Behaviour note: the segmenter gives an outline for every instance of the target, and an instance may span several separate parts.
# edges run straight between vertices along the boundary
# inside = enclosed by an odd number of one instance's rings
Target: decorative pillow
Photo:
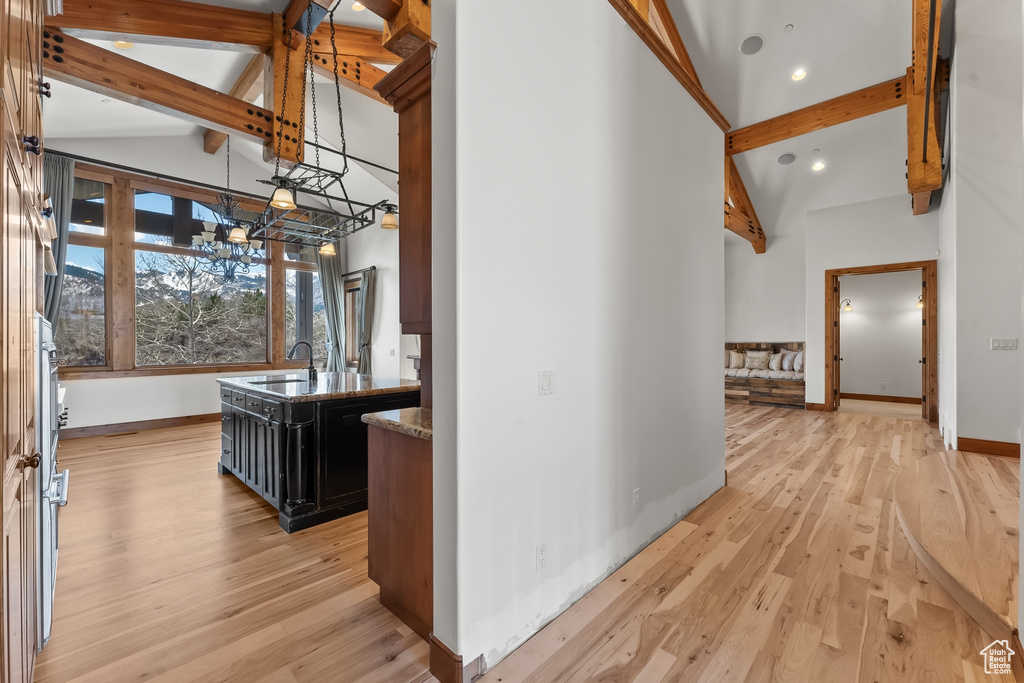
[[[783,354],[782,359],[782,371],[793,371],[794,367],[794,362],[798,354],[794,353],[788,354]]]
[[[804,353],[805,352],[801,351],[795,355],[795,359],[793,365],[793,370],[798,373],[803,372],[804,366]]]
[[[772,352],[769,350],[747,350],[745,353],[748,358],[769,358]]]
[[[784,355],[793,354],[798,353],[795,351],[793,351],[789,349],[784,348],[780,348],[780,353]]]
[[[748,354],[745,365],[746,369],[757,370],[767,370],[768,368],[769,358],[765,357],[755,357]]]
[[[745,366],[746,359],[744,354],[736,351],[730,351],[730,368],[735,368],[737,369],[746,367]]]
[[[772,354],[769,359],[769,370],[776,371],[780,371],[782,362],[783,355],[780,353]]]
[[[724,368],[729,368],[731,364],[731,350],[725,350],[724,363]]]

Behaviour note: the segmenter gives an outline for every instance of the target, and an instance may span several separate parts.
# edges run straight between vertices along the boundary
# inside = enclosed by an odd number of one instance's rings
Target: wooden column
[[[400,319],[403,334],[421,334],[421,402],[424,407],[432,407],[431,312],[431,93],[431,45],[425,44],[374,87],[392,106],[399,115],[399,183]]]

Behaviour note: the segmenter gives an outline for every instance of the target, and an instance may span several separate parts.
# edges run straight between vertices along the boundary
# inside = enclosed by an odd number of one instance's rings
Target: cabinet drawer
[[[243,392],[232,390],[231,393],[231,399],[232,405],[238,408],[245,408],[246,394]]]
[[[268,398],[262,398],[262,414],[271,421],[279,421],[283,420],[283,407],[282,402],[273,400]]]
[[[263,399],[259,396],[250,394],[246,394],[243,406],[246,411],[257,415],[262,414],[263,406]]]
[[[232,391],[229,389],[224,387],[220,387],[220,394],[222,402],[227,403],[231,403]]]

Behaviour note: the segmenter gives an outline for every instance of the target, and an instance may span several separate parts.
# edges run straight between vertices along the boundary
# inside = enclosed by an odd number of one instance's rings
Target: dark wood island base
[[[296,376],[219,379],[222,402],[222,448],[217,472],[234,474],[280,513],[277,518],[282,529],[290,533],[367,509],[367,427],[360,419],[363,414],[418,405],[420,396],[418,382],[341,373],[322,373],[315,383]]]

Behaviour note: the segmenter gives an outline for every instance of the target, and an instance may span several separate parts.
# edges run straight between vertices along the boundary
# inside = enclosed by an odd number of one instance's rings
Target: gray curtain
[[[356,314],[360,316],[361,328],[361,334],[359,352],[359,359],[357,372],[361,374],[371,374],[371,344],[375,302],[375,287],[376,273],[373,269],[363,272],[360,289],[362,294],[360,310]]]
[[[44,156],[43,164],[44,172],[44,193],[48,195],[54,212],[54,219],[58,234],[52,245],[52,250],[57,266],[57,275],[45,277],[44,288],[45,301],[44,314],[46,319],[55,327],[60,307],[61,293],[66,261],[68,238],[73,196],[75,160],[46,152]]]
[[[336,244],[338,254],[334,256],[323,256],[317,254],[316,259],[324,301],[328,342],[328,351],[326,372],[344,372],[346,364],[345,344],[344,293],[345,254],[344,247]]]

